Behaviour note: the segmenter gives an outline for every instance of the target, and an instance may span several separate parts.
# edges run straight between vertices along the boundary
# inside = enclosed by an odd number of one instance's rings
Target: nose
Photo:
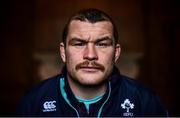
[[[97,60],[98,58],[98,57],[95,46],[93,45],[95,44],[90,43],[88,44],[87,45],[84,51],[84,57],[83,58],[90,61]]]

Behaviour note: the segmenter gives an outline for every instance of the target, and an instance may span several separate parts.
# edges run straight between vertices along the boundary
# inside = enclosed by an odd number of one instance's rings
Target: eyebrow
[[[91,41],[89,42],[93,42],[97,43],[103,41],[107,41],[105,40],[112,42],[113,42],[113,39],[108,36],[106,36],[101,38],[94,40],[96,41]],[[88,43],[89,41],[84,39],[73,37],[75,38],[71,38],[69,42],[69,44],[70,44],[75,41],[78,41],[84,43]]]
[[[107,36],[100,38],[95,41],[97,43],[103,41],[110,41],[112,44],[113,40],[113,39]]]

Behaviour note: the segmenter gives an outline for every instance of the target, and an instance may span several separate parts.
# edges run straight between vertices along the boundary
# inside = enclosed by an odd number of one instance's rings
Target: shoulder
[[[55,90],[53,89],[57,88],[58,84],[60,83],[58,83],[60,76],[61,75],[56,75],[58,76],[51,77],[45,80],[34,86],[26,93],[25,97],[28,96],[33,96],[31,95],[36,94],[40,95],[49,92],[47,91]]]
[[[43,105],[39,105],[42,104],[44,102],[43,99],[50,99],[50,100],[57,96],[58,87],[59,83],[60,75],[58,75],[50,78],[48,78],[48,79],[41,82],[37,85],[36,85],[27,92],[21,99],[18,105],[17,106],[17,115],[21,115],[20,116],[25,114],[28,115],[28,114],[31,115],[35,112],[38,111],[39,107]]]
[[[153,89],[137,80],[134,79],[127,76],[121,75],[122,81],[122,86],[125,87],[125,88],[131,90],[129,91],[139,92],[139,94],[149,93],[150,94],[156,94],[156,93]]]
[[[122,76],[122,85],[123,91],[126,91],[126,95],[132,98],[136,101],[136,104],[139,104],[139,108],[141,108],[142,114],[149,116],[154,116],[152,115],[159,116],[166,116],[167,114],[164,106],[161,101],[159,96],[153,89],[148,86],[141,83],[141,82],[134,79],[132,79],[126,76]]]
[[[135,97],[140,99],[144,101],[145,102],[149,102],[150,99],[157,99],[158,97],[157,93],[149,86],[144,84],[139,81],[123,75],[122,76],[121,89],[124,91],[126,91],[128,95],[134,97],[135,95]]]
[[[143,84],[139,81],[135,79],[129,77],[125,75],[121,74],[117,68],[114,68],[113,73],[110,79],[111,84],[112,86],[112,88],[114,91],[119,90],[117,91],[122,91],[122,93],[139,94],[155,94],[155,93],[151,88],[144,84]]]

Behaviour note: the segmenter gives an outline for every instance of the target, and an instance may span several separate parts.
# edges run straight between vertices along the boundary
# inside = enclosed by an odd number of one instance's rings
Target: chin
[[[104,83],[106,82],[104,81],[107,81],[102,78],[96,78],[92,77],[90,78],[84,77],[86,78],[82,78],[78,80],[79,83],[84,86],[95,86],[102,85]],[[94,78],[94,79],[93,80],[93,78]]]

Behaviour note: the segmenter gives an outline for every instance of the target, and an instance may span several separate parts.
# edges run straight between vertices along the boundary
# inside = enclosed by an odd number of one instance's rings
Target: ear
[[[65,50],[65,46],[63,42],[61,42],[60,45],[60,55],[64,63],[66,62],[66,57]]]
[[[121,50],[121,48],[120,44],[116,44],[115,49],[115,63],[117,61],[120,56]]]

